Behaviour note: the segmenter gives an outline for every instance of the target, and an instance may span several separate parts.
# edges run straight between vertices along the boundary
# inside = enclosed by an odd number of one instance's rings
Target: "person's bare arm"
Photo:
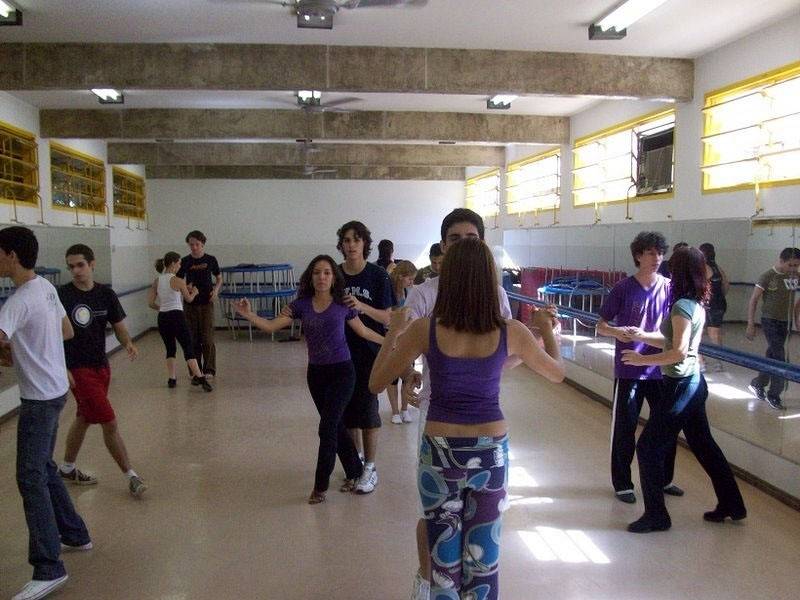
[[[74,338],[74,331],[68,316],[64,316],[62,319],[62,340],[68,340]]]
[[[120,344],[126,351],[130,360],[135,360],[138,355],[138,349],[134,344],[128,331],[126,326],[123,321],[119,321],[119,322],[111,324],[116,338]]]
[[[756,285],[753,290],[748,305],[748,320],[745,335],[747,339],[752,341],[755,337],[755,316],[759,300],[762,298],[764,290]]]
[[[234,303],[234,307],[237,313],[250,322],[259,329],[268,333],[273,333],[291,325],[293,320],[290,316],[280,315],[273,319],[266,319],[257,315],[252,311],[250,303],[246,298],[242,298]]]

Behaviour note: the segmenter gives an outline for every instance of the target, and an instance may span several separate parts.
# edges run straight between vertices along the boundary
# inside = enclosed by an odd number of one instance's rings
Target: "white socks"
[[[129,479],[137,476],[136,472],[132,469],[129,469],[125,474],[125,476]]]
[[[68,474],[75,470],[77,464],[73,463],[68,463],[64,462],[60,467],[60,469],[63,473]]]

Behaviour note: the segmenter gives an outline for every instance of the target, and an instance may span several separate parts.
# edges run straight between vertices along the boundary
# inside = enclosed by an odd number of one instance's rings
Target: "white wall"
[[[695,87],[693,101],[676,105],[675,167],[675,191],[673,199],[633,202],[630,206],[630,216],[634,222],[677,221],[693,221],[711,219],[747,219],[754,213],[754,191],[744,191],[708,194],[701,194],[701,165],[702,105],[706,93],[747,78],[769,71],[800,59],[800,14],[791,18],[741,39],[698,58],[695,65]],[[672,105],[657,101],[604,101],[571,118],[570,144],[576,139],[613,125]],[[572,145],[562,147],[562,206],[559,212],[559,223],[563,226],[589,225],[595,221],[594,207],[572,208],[571,189]],[[800,185],[768,187],[761,193],[765,216],[800,216]],[[624,223],[628,221],[624,204],[600,207],[601,223]],[[515,214],[504,218],[504,229],[528,228],[533,226],[532,217],[518,218]],[[519,150],[509,151],[509,161],[522,157]],[[540,218],[542,227],[552,221]]]
[[[395,243],[395,257],[414,260],[422,254],[426,265],[429,245],[439,240],[439,228],[442,218],[452,209],[463,205],[463,182],[415,181],[309,181],[287,180],[150,180],[149,185],[151,259],[155,258],[170,250],[186,253],[185,234],[194,229],[202,230],[208,239],[208,252],[216,256],[222,266],[245,262],[290,262],[298,275],[312,258],[319,253],[330,254],[338,259],[336,229],[349,220],[361,220],[371,231],[374,243],[370,261],[377,260],[377,242],[384,237]]]

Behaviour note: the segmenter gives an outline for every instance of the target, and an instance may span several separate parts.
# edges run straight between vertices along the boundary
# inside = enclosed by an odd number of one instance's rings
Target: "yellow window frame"
[[[769,164],[773,156],[780,156],[790,152],[796,156],[795,163],[800,165],[800,146],[775,152],[754,152],[752,156],[728,163],[720,161],[719,145],[715,150],[714,139],[750,132],[763,140],[771,136],[769,123],[789,117],[800,121],[800,97],[797,104],[798,109],[792,114],[764,119],[754,117],[750,124],[731,130],[724,130],[719,115],[720,111],[738,101],[741,105],[746,101],[766,107],[770,89],[793,80],[800,82],[800,60],[712,91],[705,95],[703,108],[702,165],[701,192],[705,194],[755,189],[757,185],[761,187],[768,187],[800,184],[800,167],[797,177],[779,178],[762,177],[761,173],[769,172]],[[727,185],[713,185],[711,172],[715,169],[737,164],[753,167],[754,172],[753,181]]]
[[[500,184],[499,180],[500,168],[495,168],[470,178],[465,183],[465,197],[467,208],[474,210],[484,218],[499,215],[500,209]],[[483,205],[476,200],[478,189],[477,189],[480,182],[489,178],[497,178],[496,192],[497,196],[495,203],[496,209],[492,212],[483,212]]]
[[[7,203],[19,203],[32,206],[38,206],[39,182],[38,145],[34,134],[4,122],[0,121],[0,202]]]
[[[582,149],[594,143],[626,132],[633,134],[634,130],[656,121],[662,120],[670,116],[675,117],[676,112],[675,108],[666,108],[636,117],[575,139],[572,150],[573,154],[572,185],[571,191],[573,207],[580,208],[630,201],[630,202],[668,199],[673,197],[675,184],[673,178],[673,186],[671,191],[642,194],[629,197],[623,194],[615,197],[579,203],[576,197],[576,192],[587,188],[580,185],[580,176],[576,172],[586,168],[592,167],[600,163],[583,164],[580,157]],[[633,186],[634,165],[635,161],[631,148],[631,153],[624,153],[611,159],[622,160],[625,156],[630,156],[630,176],[622,177],[618,179],[604,180],[603,183],[612,183],[630,179]],[[675,134],[677,138],[677,122],[675,122]],[[673,149],[673,172],[674,168],[675,154]]]
[[[100,159],[57,143],[51,142],[50,147],[51,156],[52,206],[55,210],[75,211],[93,214],[106,214],[106,186],[105,163]]]
[[[144,221],[146,213],[146,202],[145,181],[143,177],[116,166],[112,168],[113,186],[113,215],[120,217],[128,217]]]
[[[560,207],[561,193],[561,148],[557,147],[537,154],[520,159],[508,164],[506,173],[507,177],[506,194],[506,209],[509,214],[527,214],[541,210],[545,210],[556,209]],[[554,156],[558,158],[556,172],[550,175],[543,176],[542,178],[546,177],[555,176],[557,184],[554,189],[555,193],[541,196],[541,197],[556,196],[556,202],[532,207],[524,211],[512,210],[512,204],[523,201],[516,198],[512,200],[509,196],[515,197],[517,193],[516,188],[522,185],[522,181],[518,183],[514,182],[517,173],[529,165],[541,162]]]

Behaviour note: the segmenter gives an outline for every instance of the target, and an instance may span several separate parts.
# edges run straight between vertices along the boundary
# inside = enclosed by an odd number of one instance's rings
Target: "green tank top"
[[[670,311],[669,318],[663,320],[660,329],[665,339],[665,351],[673,349],[673,335],[672,316],[682,317],[690,321],[690,338],[688,354],[684,360],[676,364],[661,366],[661,371],[664,376],[679,378],[689,376],[699,371],[699,346],[701,341],[703,328],[705,321],[705,311],[701,304],[695,300],[684,298],[674,303]]]

